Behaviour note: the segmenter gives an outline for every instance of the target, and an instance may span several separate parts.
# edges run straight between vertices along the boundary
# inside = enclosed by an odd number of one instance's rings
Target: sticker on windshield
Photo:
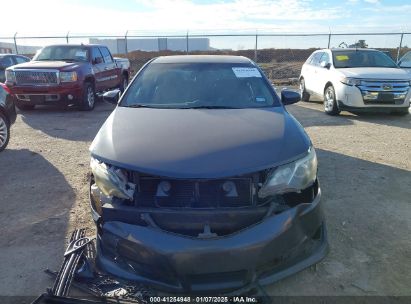
[[[346,55],[337,55],[336,58],[338,61],[342,61],[349,60],[349,57]]]
[[[263,97],[256,97],[255,99],[257,103],[265,103],[266,101],[267,100]]]
[[[260,78],[262,77],[260,72],[259,72],[257,68],[241,67],[232,67],[232,69],[234,73],[237,78],[258,77]]]
[[[81,57],[86,58],[87,56],[87,52],[85,51],[76,51],[75,56],[77,57]]]

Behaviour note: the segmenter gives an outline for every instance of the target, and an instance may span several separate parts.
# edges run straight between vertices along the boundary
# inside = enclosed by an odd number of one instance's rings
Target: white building
[[[128,52],[136,50],[147,51],[162,51],[166,50],[175,51],[186,51],[188,47],[188,51],[206,51],[211,49],[209,38],[184,38],[127,38],[127,45],[124,38],[112,39],[104,39],[90,38],[89,41],[92,44],[101,44],[107,46],[113,54],[122,54],[126,53],[126,48]]]
[[[17,53],[25,55],[25,54],[30,55],[35,54],[37,50],[41,48],[41,47],[36,46],[18,45],[17,46],[17,50],[16,52],[15,45],[16,44],[9,42],[0,42],[0,53]]]

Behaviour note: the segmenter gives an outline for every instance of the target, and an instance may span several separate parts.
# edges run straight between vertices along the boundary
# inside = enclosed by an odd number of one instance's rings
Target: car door
[[[331,58],[328,52],[323,52],[322,56],[320,58],[317,66],[316,67],[315,79],[316,79],[315,86],[315,90],[321,97],[323,94],[323,90],[324,92],[325,85],[330,79]]]
[[[104,70],[104,78],[108,80],[104,83],[106,83],[106,88],[104,89],[108,89],[113,88],[118,86],[120,80],[117,71],[117,66],[109,51],[107,47],[99,47],[100,50],[103,56],[104,61],[105,65]]]
[[[324,52],[316,52],[312,57],[311,61],[306,65],[305,70],[305,84],[306,90],[310,92],[311,93],[317,93],[316,90],[316,76],[317,66],[321,57],[323,53]]]
[[[9,67],[15,65],[14,61],[12,58],[12,56],[3,56],[5,57],[0,57],[0,82],[5,82],[5,70]]]
[[[105,79],[104,78],[104,71],[105,65],[103,57],[98,47],[92,47],[91,52],[92,69],[94,74],[95,80],[95,88],[97,92],[102,91],[107,84],[107,80]]]

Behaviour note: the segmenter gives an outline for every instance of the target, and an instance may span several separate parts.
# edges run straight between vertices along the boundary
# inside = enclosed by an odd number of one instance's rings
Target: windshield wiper
[[[120,105],[124,107],[135,108],[157,108],[149,105],[141,104],[132,104],[130,105]]]
[[[207,105],[209,106],[204,105],[204,106],[185,107],[182,107],[182,109],[240,109],[236,107],[223,106],[215,105]]]

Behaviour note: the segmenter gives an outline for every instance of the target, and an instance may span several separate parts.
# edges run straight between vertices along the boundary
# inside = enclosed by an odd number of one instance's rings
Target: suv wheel
[[[9,141],[10,135],[10,126],[8,121],[4,114],[0,112],[0,152],[4,150],[6,147]]]
[[[324,110],[326,114],[331,115],[338,115],[340,112],[336,100],[335,91],[332,85],[331,85],[327,87],[324,92]]]
[[[305,102],[309,102],[310,96],[310,94],[306,91],[304,78],[301,78],[300,81],[299,86],[300,90],[301,100]]]
[[[87,81],[84,85],[83,92],[83,98],[81,106],[81,110],[86,111],[90,111],[94,109],[95,103],[96,98],[94,88],[92,84],[88,82]]]

